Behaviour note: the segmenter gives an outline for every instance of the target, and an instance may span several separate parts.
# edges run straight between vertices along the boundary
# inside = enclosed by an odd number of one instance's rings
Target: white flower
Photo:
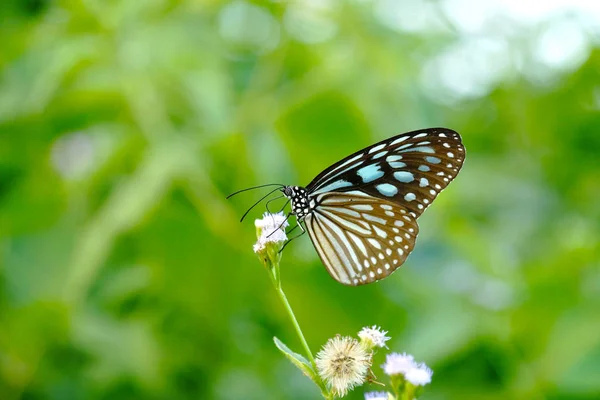
[[[364,383],[369,368],[371,364],[371,354],[356,339],[348,337],[342,337],[338,335],[328,341],[317,355],[316,360],[317,367],[319,374],[325,381],[330,389],[332,389],[337,396],[342,397],[347,394],[347,392],[355,387]]]
[[[389,396],[387,392],[368,392],[364,394],[365,400],[388,400]]]
[[[385,343],[391,338],[386,336],[385,336],[388,332],[383,330],[379,327],[375,325],[371,327],[364,327],[358,334],[359,338],[370,348],[375,347],[387,347]]]
[[[405,379],[409,382],[416,386],[423,386],[431,382],[432,374],[433,376],[433,371],[423,363],[420,363],[405,373]]]
[[[382,366],[385,373],[389,376],[400,374],[404,375],[410,370],[418,366],[417,365],[414,360],[413,356],[405,353],[401,354],[397,353],[391,353],[386,356],[386,362]]]
[[[286,241],[287,237],[284,229],[289,225],[284,214],[281,212],[274,214],[266,213],[262,216],[264,218],[255,220],[255,225],[257,229],[257,233],[258,239],[256,243],[253,247],[255,253],[263,252],[267,243],[278,243]]]
[[[386,356],[386,361],[382,367],[385,373],[390,376],[395,375],[402,374],[407,381],[416,386],[423,386],[431,382],[433,371],[423,363],[416,363],[412,355],[395,353],[391,353]]]

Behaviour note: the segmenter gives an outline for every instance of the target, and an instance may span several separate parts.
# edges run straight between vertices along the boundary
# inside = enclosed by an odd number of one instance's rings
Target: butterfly
[[[430,128],[397,135],[349,155],[318,174],[306,187],[282,185],[279,189],[291,204],[291,215],[295,216],[302,231],[306,231],[329,274],[337,281],[345,285],[356,286],[370,283],[386,278],[402,265],[413,250],[419,230],[417,219],[447,185],[456,177],[462,166],[465,158],[465,150],[460,135],[451,129],[441,128]]]

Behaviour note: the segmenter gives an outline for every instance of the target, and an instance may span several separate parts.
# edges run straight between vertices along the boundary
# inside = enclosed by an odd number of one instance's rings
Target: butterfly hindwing
[[[308,233],[330,275],[339,282],[348,285],[360,285],[370,283],[385,278],[402,265],[414,247],[418,229],[415,218],[402,206],[386,200],[371,196],[359,191],[329,192],[315,196],[316,206],[313,212],[304,219]]]

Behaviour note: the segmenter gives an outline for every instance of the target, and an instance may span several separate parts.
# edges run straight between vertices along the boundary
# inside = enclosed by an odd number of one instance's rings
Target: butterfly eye
[[[294,194],[293,190],[291,186],[285,186],[282,190],[285,196],[290,197]]]

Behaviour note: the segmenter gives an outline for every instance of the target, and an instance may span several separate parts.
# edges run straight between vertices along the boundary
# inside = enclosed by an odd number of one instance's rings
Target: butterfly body
[[[292,214],[295,215],[298,221],[302,221],[306,215],[310,213],[314,207],[314,202],[315,201],[311,202],[308,196],[308,192],[305,188],[298,186],[284,186],[281,190],[286,197],[290,200],[291,204]]]
[[[418,231],[417,219],[439,194],[457,175],[463,164],[465,153],[460,136],[455,131],[444,128],[432,128],[401,134],[375,144],[350,155],[323,171],[305,187],[297,186],[285,186],[280,190],[291,202],[291,213],[296,216],[299,224],[303,223],[323,263],[332,277],[341,283],[354,286],[370,283],[385,278],[402,265],[414,247]]]

